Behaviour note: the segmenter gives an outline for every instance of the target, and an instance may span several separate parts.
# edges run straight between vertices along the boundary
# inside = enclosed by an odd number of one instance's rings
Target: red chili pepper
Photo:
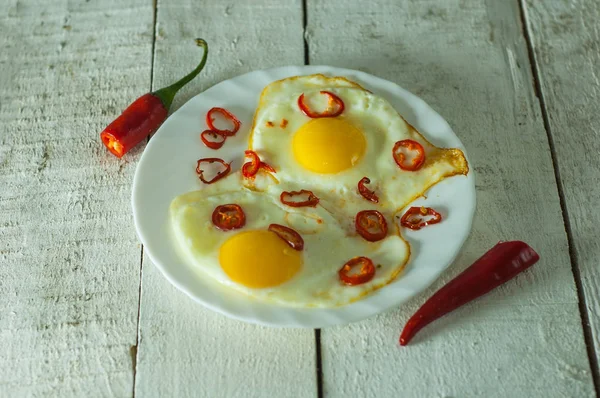
[[[275,169],[271,166],[266,163],[261,161],[259,157],[255,152],[250,150],[245,150],[245,156],[251,158],[251,161],[243,164],[242,169],[242,175],[247,178],[254,178],[258,172],[261,168],[272,173],[276,173]]]
[[[408,209],[401,219],[401,225],[407,228],[414,230],[419,230],[424,227],[430,225],[438,223],[442,221],[442,217],[440,213],[429,207],[412,207]],[[426,217],[430,216],[434,217],[428,220],[427,221]]]
[[[373,261],[366,257],[354,257],[346,263],[344,265],[338,272],[340,279],[347,285],[353,286],[369,282],[375,276],[375,267]],[[350,275],[352,268],[360,266],[360,271],[358,273]]]
[[[280,200],[282,203],[292,207],[315,207],[319,202],[319,198],[312,193],[314,192],[307,190],[303,190],[299,191],[283,191],[280,196]],[[307,199],[298,201],[295,201],[295,197],[303,196],[307,194]]]
[[[155,132],[166,119],[173,100],[178,90],[200,73],[206,63],[208,51],[207,43],[202,39],[196,39],[196,44],[204,49],[204,54],[200,63],[194,70],[177,82],[169,86],[154,92],[145,94],[137,99],[131,104],[111,123],[101,132],[100,136],[103,143],[111,153],[120,158],[131,149],[151,134]]]
[[[328,91],[320,91],[320,93],[329,96],[328,107],[324,112],[319,113],[310,109],[304,100],[304,94],[301,94],[298,99],[298,105],[302,112],[307,116],[311,118],[315,118],[334,117],[339,116],[343,112],[345,107],[344,103],[341,98],[334,94]]]
[[[379,211],[373,210],[364,210],[357,213],[355,220],[355,227],[357,232],[366,240],[372,242],[378,241],[386,237],[388,229],[387,228],[387,223],[384,216]]]
[[[199,176],[199,178],[202,182],[206,184],[210,184],[215,182],[223,178],[228,175],[231,170],[231,164],[227,163],[223,160],[219,158],[205,158],[197,160],[197,164],[196,171]],[[224,166],[224,170],[220,171],[210,180],[206,180],[203,175],[204,170],[201,167],[203,163],[213,164],[213,163],[217,162]]]
[[[361,195],[366,199],[372,202],[377,203],[378,203],[379,199],[377,195],[372,191],[365,187],[365,184],[369,184],[370,183],[370,179],[366,177],[363,177],[358,183],[358,190]]]
[[[401,345],[406,345],[418,331],[430,323],[457,308],[481,296],[508,281],[534,264],[539,260],[539,255],[526,243],[520,241],[500,242],[487,252],[468,268],[434,294],[409,320],[403,330],[399,340]]]
[[[394,159],[397,164],[402,170],[409,171],[416,171],[422,166],[425,161],[425,151],[422,145],[416,141],[408,139],[396,142],[393,148],[393,155]],[[404,149],[414,154],[413,158],[407,165],[406,160],[406,155],[400,149]]]
[[[303,250],[304,244],[303,238],[294,230],[285,226],[278,224],[270,224],[268,230],[275,233],[282,239],[292,248],[299,251]]]
[[[221,133],[226,136],[231,136],[235,135],[238,131],[241,124],[239,120],[232,113],[227,110],[223,108],[217,107],[213,107],[207,112],[206,119],[206,123],[209,129],[217,131]],[[226,119],[233,123],[233,128],[229,130],[230,129],[219,129],[214,126],[214,118],[211,116],[215,113],[220,113]]]
[[[242,208],[236,204],[224,204],[216,207],[212,214],[212,221],[215,227],[223,231],[227,231],[242,228],[245,224],[245,214]]]
[[[221,148],[224,144],[227,137],[221,132],[216,130],[204,130],[200,135],[202,142],[208,147],[215,150]]]

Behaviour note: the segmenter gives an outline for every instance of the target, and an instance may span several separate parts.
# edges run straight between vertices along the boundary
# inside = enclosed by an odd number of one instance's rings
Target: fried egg
[[[387,237],[377,242],[368,242],[360,237],[348,233],[329,212],[321,206],[296,208],[283,205],[278,196],[265,192],[258,192],[241,186],[242,179],[237,172],[204,189],[181,195],[174,199],[170,207],[171,230],[181,254],[202,276],[263,301],[297,307],[335,307],[355,301],[372,291],[393,281],[406,265],[410,256],[410,246],[400,235],[392,231]],[[341,281],[338,272],[346,262],[357,256],[365,256],[371,259],[376,267],[374,278],[366,283],[350,286]],[[212,219],[212,214],[217,205],[236,204],[242,208],[245,215],[245,225],[238,229],[223,231],[216,227]],[[283,239],[269,229],[269,224],[279,224],[293,229],[303,238],[304,246],[302,250],[295,250]]]
[[[364,176],[372,180],[368,188],[378,194],[380,207],[392,212],[402,209],[442,179],[459,174],[467,175],[468,167],[464,154],[458,149],[439,148],[430,143],[412,126],[403,119],[388,101],[343,78],[313,75],[289,78],[272,83],[263,90],[255,115],[249,141],[249,148],[257,153],[266,162],[275,168],[277,182],[296,184],[297,188],[309,189],[321,198],[327,198],[333,209],[344,211],[349,203],[360,203],[365,201],[358,192],[357,184]],[[400,168],[392,156],[395,143],[409,139],[421,143],[425,153],[425,163],[417,171],[405,171]],[[339,97],[344,103],[344,111],[337,117],[310,118],[303,113],[299,106],[298,99],[303,93],[310,106],[319,109],[327,108],[327,97],[321,91],[328,91]]]

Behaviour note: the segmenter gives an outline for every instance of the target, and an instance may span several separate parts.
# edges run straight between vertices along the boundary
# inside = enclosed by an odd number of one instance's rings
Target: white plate
[[[320,73],[332,76],[344,76],[388,100],[403,116],[436,146],[464,148],[445,120],[420,99],[393,83],[362,72],[325,66],[290,66],[248,73],[220,83],[194,97],[167,119],[148,144],[138,164],[133,185],[132,203],[136,229],[149,257],[171,283],[194,299],[209,308],[233,318],[253,323],[275,326],[318,328],[357,321],[398,306],[426,288],[451,264],[469,234],[475,209],[475,186],[472,169],[467,177],[459,176],[446,179],[429,190],[427,198],[414,201],[419,205],[424,204],[438,209],[444,216],[443,223],[417,231],[406,231],[404,235],[410,242],[413,254],[406,268],[396,281],[355,303],[332,309],[292,308],[263,303],[214,283],[185,263],[175,249],[170,232],[168,213],[170,202],[178,195],[202,188],[194,169],[198,158],[215,156],[215,152],[203,146],[198,134],[205,129],[204,116],[211,107],[220,106],[228,109],[240,119],[243,127],[236,136],[228,139],[218,156],[227,160],[234,159],[233,170],[239,169],[243,160],[243,151],[247,145],[248,130],[262,89],[271,82],[290,76]]]

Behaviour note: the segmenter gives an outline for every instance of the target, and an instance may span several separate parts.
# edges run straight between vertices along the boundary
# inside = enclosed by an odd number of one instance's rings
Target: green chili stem
[[[185,76],[178,81],[171,85],[158,90],[152,93],[160,99],[167,111],[169,110],[175,96],[178,91],[185,85],[194,78],[201,72],[205,65],[207,60],[208,50],[208,45],[204,39],[196,38],[196,44],[204,49],[204,53],[201,61],[195,69]]]

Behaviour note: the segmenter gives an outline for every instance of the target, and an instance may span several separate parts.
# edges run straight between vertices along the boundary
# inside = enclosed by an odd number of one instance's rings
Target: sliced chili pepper
[[[528,245],[522,241],[500,242],[487,252],[468,268],[440,289],[429,299],[425,302],[409,320],[403,330],[399,339],[400,345],[406,345],[418,331],[430,323],[459,307],[479,297],[510,280],[523,271],[529,268],[539,260],[539,255]]]
[[[276,173],[275,169],[271,166],[266,163],[261,161],[259,157],[255,152],[250,150],[246,150],[245,153],[246,157],[252,158],[250,162],[246,162],[242,167],[242,175],[247,178],[254,178],[260,169],[263,169],[267,171],[272,173]]]
[[[408,209],[401,219],[401,225],[407,228],[414,230],[419,230],[424,227],[430,225],[438,223],[442,221],[442,217],[440,213],[429,207],[422,207],[415,206]],[[429,216],[434,217],[429,219],[425,218]]]
[[[372,260],[366,257],[354,257],[342,266],[342,267],[338,272],[339,276],[343,283],[352,286],[362,284],[370,281],[374,277],[376,269]],[[353,268],[357,267],[360,266],[360,271],[354,274],[350,274]]]
[[[298,101],[298,105],[302,112],[307,116],[311,118],[315,118],[334,117],[338,116],[344,111],[345,107],[344,103],[341,98],[334,94],[328,91],[320,91],[320,93],[328,96],[329,97],[327,109],[321,113],[311,110],[305,102],[304,97],[304,93],[299,96]]]
[[[202,39],[196,39],[196,44],[204,49],[204,54],[200,63],[194,70],[174,84],[151,93],[144,94],[132,103],[111,123],[100,133],[101,141],[111,153],[120,158],[126,153],[157,130],[166,119],[173,100],[178,90],[200,73],[206,63],[208,52],[207,43]]]
[[[282,203],[292,207],[315,207],[319,202],[319,198],[312,193],[314,192],[307,190],[303,190],[299,191],[283,191],[280,196],[280,200]],[[296,197],[303,197],[307,195],[307,199],[301,200],[296,201]]]
[[[227,163],[223,160],[219,158],[204,158],[198,160],[197,164],[196,171],[199,176],[199,178],[202,182],[206,184],[210,184],[215,182],[223,178],[228,175],[231,170],[231,164]],[[216,162],[219,163],[225,168],[218,172],[212,179],[208,180],[205,179],[203,174],[204,170],[202,168],[202,163],[212,164]]]
[[[224,144],[227,137],[221,132],[216,130],[204,130],[200,135],[202,142],[208,147],[215,150],[221,148]]]
[[[245,214],[242,208],[236,204],[226,204],[224,205],[220,205],[215,208],[212,214],[212,222],[217,228],[223,231],[227,231],[242,228],[245,224]]]
[[[304,244],[303,238],[294,230],[288,227],[278,224],[270,224],[268,230],[274,232],[290,246],[294,249],[299,251],[303,250]]]
[[[259,169],[260,165],[260,158],[255,152],[250,150],[246,150],[244,155],[252,160],[243,164],[242,169],[242,173],[244,177],[250,178],[254,177],[257,173]]]
[[[384,216],[379,211],[373,210],[364,210],[357,213],[355,220],[355,227],[357,232],[366,240],[372,242],[378,241],[386,237],[388,229],[387,228],[387,223]]]
[[[403,170],[408,171],[416,171],[422,166],[425,161],[425,151],[422,145],[418,142],[413,140],[408,139],[396,142],[393,148],[393,157],[398,166]],[[414,156],[411,161],[407,163],[406,155],[401,150],[403,149],[414,154]]]
[[[209,129],[217,131],[221,133],[226,136],[232,136],[236,134],[239,130],[241,124],[239,120],[232,113],[227,110],[223,108],[217,107],[213,107],[207,112],[206,119],[206,123]],[[234,128],[230,129],[219,129],[214,126],[214,121],[213,114],[220,113],[226,119],[232,122]]]
[[[370,179],[366,177],[363,177],[358,183],[358,190],[361,195],[366,199],[372,202],[377,203],[379,202],[379,199],[377,195],[372,191],[365,187],[365,184],[369,184],[370,183]]]

